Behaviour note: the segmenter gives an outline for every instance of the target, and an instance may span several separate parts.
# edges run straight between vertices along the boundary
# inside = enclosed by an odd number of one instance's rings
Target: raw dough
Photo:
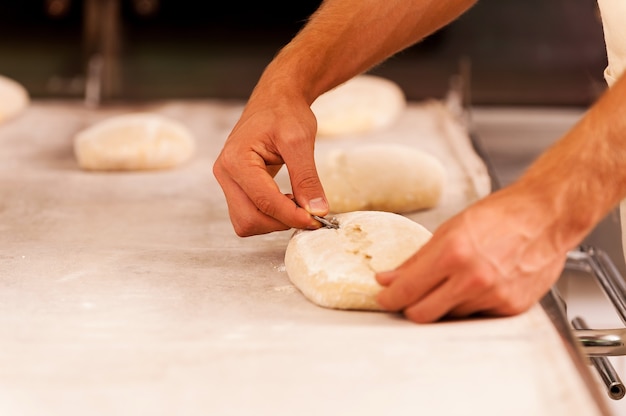
[[[335,215],[341,228],[337,229],[322,228],[312,231],[300,230],[295,232],[288,244],[285,255],[286,270],[291,281],[309,300],[320,306],[339,309],[381,310],[375,299],[376,294],[382,289],[375,279],[375,273],[395,268],[411,256],[431,237],[431,233],[421,225],[401,215],[377,211],[359,211]]]
[[[195,141],[190,131],[181,123],[157,114],[147,113],[138,113],[117,116],[100,122],[84,130],[76,135],[74,143],[74,152],[81,168],[89,170],[140,170],[161,169],[174,167],[190,159],[195,150]]]
[[[376,210],[400,213],[406,213],[436,206],[442,194],[445,180],[445,170],[441,162],[433,156],[413,147],[397,144],[370,144],[344,150],[337,148],[317,155],[317,169],[329,203],[331,211],[337,213],[361,210]]]
[[[0,123],[16,116],[24,110],[28,106],[30,99],[27,91],[22,85],[15,81],[6,77],[0,75]]]
[[[362,134],[389,126],[395,122],[407,106],[405,95],[399,86],[392,81],[381,77],[370,75],[360,75],[318,97],[316,101],[312,104],[311,108],[317,119],[318,127],[317,136],[334,136],[352,134]]]

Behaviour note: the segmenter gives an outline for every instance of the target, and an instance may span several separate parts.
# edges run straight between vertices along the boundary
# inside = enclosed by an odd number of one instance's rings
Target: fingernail
[[[315,198],[309,201],[309,211],[311,214],[318,215],[318,214],[323,215],[328,211],[328,207],[327,203],[324,198],[319,197],[321,198]]]
[[[391,272],[378,272],[375,277],[378,283],[384,286],[388,286],[394,279],[393,273]]]
[[[320,228],[321,228],[321,224],[319,222],[315,221],[315,223],[313,223],[306,227],[307,230],[316,230]]]

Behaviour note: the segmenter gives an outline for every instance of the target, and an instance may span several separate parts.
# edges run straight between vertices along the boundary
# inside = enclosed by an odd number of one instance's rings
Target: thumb
[[[329,213],[329,206],[320,180],[314,163],[313,156],[305,160],[301,158],[300,162],[288,168],[289,170],[292,190],[298,204],[311,214],[323,216]]]

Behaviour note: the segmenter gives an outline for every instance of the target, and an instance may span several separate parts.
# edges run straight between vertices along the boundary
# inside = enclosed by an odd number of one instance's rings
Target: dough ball
[[[195,142],[191,133],[185,126],[178,122],[160,115],[148,113],[137,113],[118,116],[99,122],[77,134],[74,143],[74,151],[80,167],[87,170],[140,170],[163,169],[177,166],[190,159],[195,150]]]
[[[406,108],[407,104],[404,93],[398,85],[387,79],[371,75],[360,75],[354,78],[322,95],[312,104],[311,108],[317,119],[318,127],[317,136],[332,136],[365,133],[386,127],[394,123]]]
[[[336,229],[322,228],[314,231],[300,230],[295,232],[288,244],[285,255],[285,266],[290,280],[308,299],[319,306],[338,309],[382,310],[374,298],[382,287],[375,281],[375,273],[396,268],[415,253],[424,244],[430,239],[431,233],[421,225],[401,215],[377,211],[359,211],[335,215],[340,227]]]
[[[435,207],[442,196],[445,179],[445,170],[440,161],[431,155],[413,147],[397,144],[371,144],[348,149],[334,149],[318,155],[316,165],[332,212],[338,213],[362,210],[375,210],[399,213],[405,213]]]
[[[27,91],[22,85],[15,81],[4,76],[0,76],[0,123],[8,120],[16,116],[24,110],[28,106],[30,99]]]

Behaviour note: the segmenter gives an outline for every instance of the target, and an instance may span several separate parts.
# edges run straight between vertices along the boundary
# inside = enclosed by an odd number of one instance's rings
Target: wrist
[[[509,192],[520,197],[519,202],[526,212],[522,216],[523,220],[534,224],[538,233],[544,233],[558,251],[566,251],[578,245],[601,219],[604,213],[588,195],[584,195],[583,189],[579,186],[568,182],[548,177],[537,177],[529,175],[523,177],[518,181],[510,186]]]
[[[285,98],[292,99],[301,100],[305,102],[310,106],[317,97],[323,92],[317,85],[316,76],[309,64],[302,62],[302,58],[295,54],[293,56],[284,49],[265,69],[253,91],[253,96],[258,95],[273,97],[273,99],[281,99]]]

